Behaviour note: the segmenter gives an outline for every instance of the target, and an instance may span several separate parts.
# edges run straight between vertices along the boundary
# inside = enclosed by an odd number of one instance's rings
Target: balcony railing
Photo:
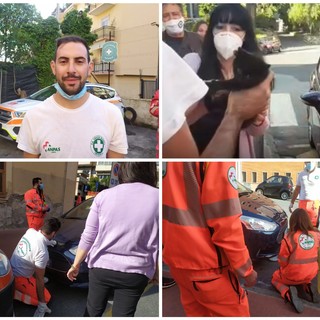
[[[94,33],[98,35],[98,38],[96,39],[105,39],[110,40],[108,41],[114,40],[115,36],[115,27],[111,26],[106,26],[93,30],[93,34]]]
[[[93,72],[99,74],[107,74],[109,71],[109,63],[101,62],[97,62],[99,63],[94,63],[94,68]],[[110,72],[114,73],[114,63],[110,63]]]

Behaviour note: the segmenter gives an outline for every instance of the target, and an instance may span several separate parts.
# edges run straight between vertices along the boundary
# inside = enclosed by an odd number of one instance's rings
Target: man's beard
[[[68,79],[68,77],[64,77],[63,76],[62,81],[57,80],[58,83],[63,91],[67,94],[71,96],[71,95],[75,95],[79,93],[83,88],[84,87],[86,82],[84,81],[80,81],[78,87],[79,88],[75,88],[75,86],[69,90],[66,86],[63,81],[67,79]],[[73,78],[77,78],[79,77],[75,77]],[[72,78],[71,76],[70,78]]]

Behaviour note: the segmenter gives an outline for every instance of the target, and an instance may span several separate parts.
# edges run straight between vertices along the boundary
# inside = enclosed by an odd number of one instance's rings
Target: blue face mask
[[[44,184],[42,183],[39,184],[39,189],[42,190],[44,189]]]
[[[63,97],[68,100],[77,100],[83,97],[86,92],[87,92],[86,87],[85,85],[80,92],[74,95],[69,95],[63,91],[63,90],[58,83],[55,83],[54,86],[59,94]]]
[[[305,168],[307,171],[311,171],[312,168],[311,163],[306,163]]]

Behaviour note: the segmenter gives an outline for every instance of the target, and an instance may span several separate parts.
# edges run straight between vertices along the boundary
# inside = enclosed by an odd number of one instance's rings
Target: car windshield
[[[238,185],[237,189],[240,196],[241,195],[252,193],[253,191],[239,182],[238,180],[237,182],[237,187]]]
[[[73,219],[86,220],[88,216],[90,209],[91,206],[94,198],[92,198],[90,199],[85,201],[79,205],[69,211],[63,218],[66,219]]]
[[[56,90],[54,86],[49,86],[29,96],[28,98],[34,100],[43,101],[50,97],[51,96],[56,92]]]

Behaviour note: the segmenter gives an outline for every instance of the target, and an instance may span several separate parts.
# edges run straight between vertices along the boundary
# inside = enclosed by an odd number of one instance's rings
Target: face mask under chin
[[[61,87],[59,84],[60,83],[55,83],[54,86],[59,94],[64,98],[68,100],[77,100],[83,97],[87,91],[86,88],[85,84],[79,93],[72,95],[67,94]]]

